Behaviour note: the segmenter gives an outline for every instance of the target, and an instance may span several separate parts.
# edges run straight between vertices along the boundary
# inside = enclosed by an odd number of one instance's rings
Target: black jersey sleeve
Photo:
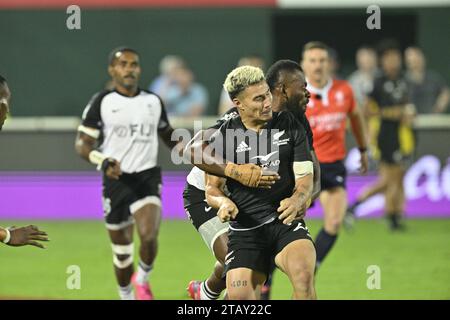
[[[158,131],[163,131],[167,129],[170,125],[164,103],[161,98],[157,95],[155,94],[158,98],[160,102],[161,112],[160,118],[158,124]]]
[[[97,129],[101,129],[103,124],[102,125],[101,112],[101,103],[103,98],[111,91],[105,90],[95,94],[90,100],[84,110],[82,117],[82,124],[83,126]]]
[[[213,132],[211,132],[206,141],[206,143],[213,147],[215,155],[220,158],[224,160],[228,160],[226,158],[226,154],[225,149],[226,151],[227,145],[226,136],[227,128],[229,128],[231,119],[228,120],[223,122],[222,125]],[[229,160],[233,162],[233,159]]]
[[[294,153],[293,160],[295,162],[308,161],[312,161],[311,152],[305,129],[298,126],[291,126],[293,140],[293,149]]]
[[[299,120],[301,124],[302,124],[305,130],[309,146],[312,151],[314,151],[313,142],[313,133],[309,122],[305,114],[303,114],[303,115],[299,117]]]

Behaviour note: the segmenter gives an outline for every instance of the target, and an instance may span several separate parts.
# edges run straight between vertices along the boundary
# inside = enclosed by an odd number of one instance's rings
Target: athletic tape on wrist
[[[7,228],[3,229],[5,230],[6,236],[4,240],[2,242],[6,244],[8,244],[9,243],[11,239],[11,235],[9,229]]]
[[[107,158],[107,156],[100,152],[96,150],[94,150],[89,153],[89,161],[93,164],[97,165],[97,170],[98,170],[102,169],[102,165]]]

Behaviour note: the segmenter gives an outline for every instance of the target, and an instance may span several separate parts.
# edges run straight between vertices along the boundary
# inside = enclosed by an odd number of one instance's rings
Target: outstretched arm
[[[217,156],[209,147],[209,143],[207,142],[216,129],[208,129],[203,131],[198,132],[194,137],[187,145],[184,151],[184,155],[191,163],[207,173],[221,177],[225,177],[233,179],[246,186],[253,187],[270,188],[279,178],[278,173],[267,171],[263,172],[262,168],[254,164],[244,164],[240,165],[226,161],[222,158]]]
[[[20,228],[12,227],[7,229],[0,227],[0,241],[10,246],[21,246],[30,245],[45,249],[45,247],[37,241],[49,241],[48,236],[46,232],[40,230],[35,226],[31,225],[26,227],[18,227]]]

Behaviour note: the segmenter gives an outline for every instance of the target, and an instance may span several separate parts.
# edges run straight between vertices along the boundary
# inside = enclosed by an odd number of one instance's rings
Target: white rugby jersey
[[[187,177],[187,180],[188,184],[193,186],[200,190],[205,191],[205,172],[197,167],[194,166],[189,173]]]
[[[137,173],[157,166],[158,144],[158,132],[164,130],[170,126],[162,101],[156,94],[140,89],[135,96],[131,97],[123,95],[116,91],[102,91],[93,96],[83,112],[82,123],[78,130],[100,140],[100,151],[107,156],[118,160],[121,164],[121,170],[126,173]]]

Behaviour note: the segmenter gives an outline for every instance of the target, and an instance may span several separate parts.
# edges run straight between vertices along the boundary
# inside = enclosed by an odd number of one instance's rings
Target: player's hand
[[[362,151],[364,152],[360,152],[360,165],[361,163],[360,170],[359,168],[360,173],[365,174],[367,173],[369,164],[368,155],[367,151]]]
[[[120,166],[120,162],[112,158],[106,158],[102,164],[102,169],[105,173],[108,178],[117,180],[119,179],[122,172]]]
[[[224,200],[219,209],[217,213],[217,214],[219,218],[222,223],[235,219],[239,211],[237,207],[234,202],[229,199],[224,199]]]
[[[310,197],[308,200],[301,205],[301,208],[294,220],[294,221],[298,221],[303,219],[304,218],[306,214],[306,210],[309,208],[310,208],[312,201]]]
[[[30,245],[38,247],[44,249],[45,247],[37,241],[49,241],[48,236],[46,232],[39,230],[38,226],[30,225],[29,226],[16,228],[17,227],[13,227],[9,228],[9,233],[10,231],[11,238],[7,245],[12,246],[21,246]]]
[[[282,223],[287,225],[291,224],[294,220],[299,219],[303,219],[306,213],[306,209],[310,206],[310,201],[301,201],[301,198],[297,196],[291,197],[285,199],[280,202],[280,206],[277,210],[280,214],[278,218],[284,222]]]
[[[279,175],[277,173],[269,171],[263,171],[262,168],[254,164],[242,164],[240,165],[232,163],[228,163],[225,169],[225,175],[230,178],[235,180],[246,186],[251,187],[256,187],[270,189],[275,182],[280,179]]]

